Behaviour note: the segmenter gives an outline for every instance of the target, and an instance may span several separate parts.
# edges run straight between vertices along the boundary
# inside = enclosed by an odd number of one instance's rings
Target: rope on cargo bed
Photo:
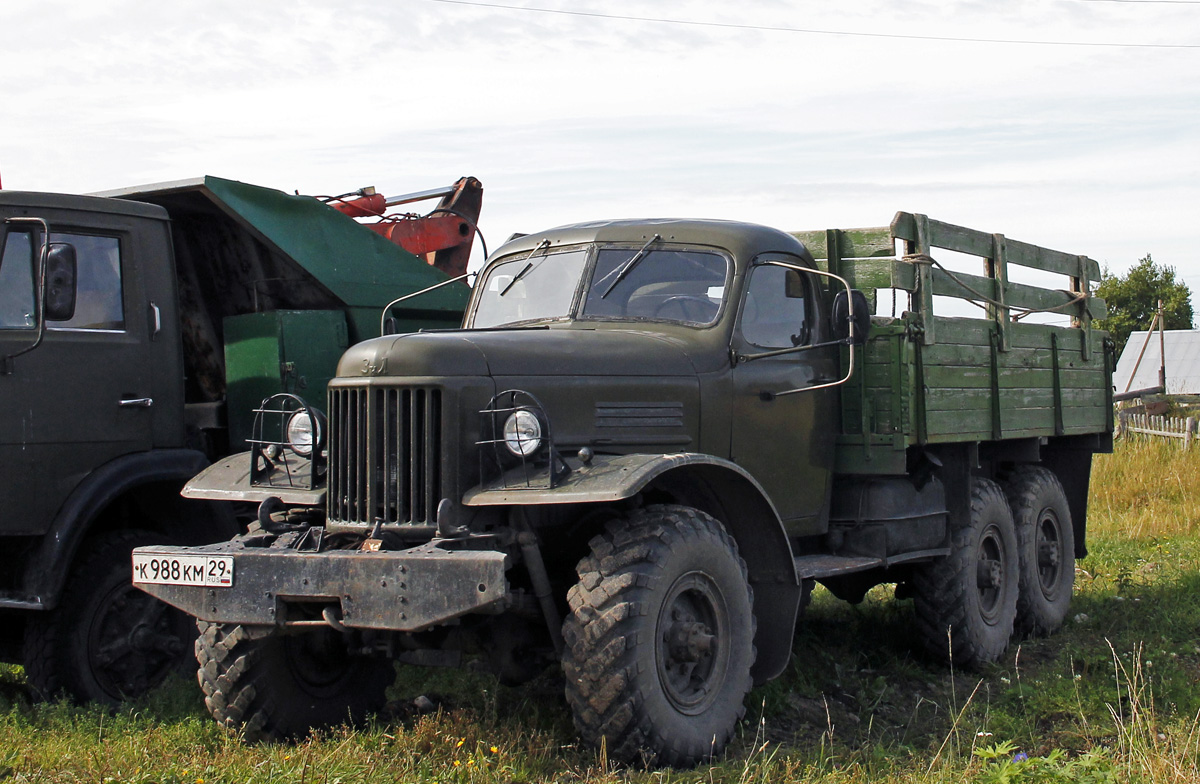
[[[1011,319],[1015,322],[1031,314],[1060,312],[1074,307],[1091,296],[1089,292],[1074,292],[1060,289],[1056,290],[1072,298],[1067,303],[1047,308],[1032,308],[1003,303],[991,298],[975,289],[962,280],[938,261],[927,254],[918,253],[905,255],[901,260],[916,264],[926,264],[937,267],[958,285],[985,303],[1000,308],[1018,312],[1012,315]],[[969,298],[963,298],[980,308],[985,308],[984,304]]]

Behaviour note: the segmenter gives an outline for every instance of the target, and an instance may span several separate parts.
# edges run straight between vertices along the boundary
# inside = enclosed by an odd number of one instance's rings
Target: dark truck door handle
[[[153,398],[145,398],[123,399],[117,402],[119,407],[132,408],[149,408],[153,406]]]

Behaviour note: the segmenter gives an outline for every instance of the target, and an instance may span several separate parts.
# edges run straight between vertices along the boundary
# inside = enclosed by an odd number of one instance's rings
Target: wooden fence
[[[1197,435],[1197,427],[1198,421],[1196,417],[1185,418],[1165,416],[1153,416],[1145,414],[1119,412],[1118,437],[1127,437],[1135,434],[1150,437],[1181,439],[1184,447],[1189,447]]]

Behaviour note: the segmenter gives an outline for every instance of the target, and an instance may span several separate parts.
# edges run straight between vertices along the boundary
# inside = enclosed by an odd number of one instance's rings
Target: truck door
[[[785,350],[778,355],[739,360],[733,370],[734,388],[731,451],[733,460],[752,474],[766,490],[792,536],[817,533],[829,489],[837,424],[836,388],[782,395],[778,394],[836,380],[837,356],[835,348],[787,351],[826,339],[828,327],[821,315],[816,277],[777,266],[754,266],[750,269],[733,338],[733,349],[741,357]]]
[[[71,243],[77,252],[77,298],[74,316],[67,321],[49,322],[40,346],[14,357],[0,380],[0,463],[6,470],[0,485],[0,506],[5,512],[0,528],[7,534],[42,534],[68,493],[91,470],[122,454],[150,449],[156,402],[155,375],[164,375],[148,345],[153,327],[145,305],[139,281],[127,261],[130,234],[65,226],[52,222],[51,240]],[[40,231],[27,229],[29,224],[8,224],[0,264],[0,351],[6,358],[33,344],[36,334],[35,288],[36,258],[42,239]]]

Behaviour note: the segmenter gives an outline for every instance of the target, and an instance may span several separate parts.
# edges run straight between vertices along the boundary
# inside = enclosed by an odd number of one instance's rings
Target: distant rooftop
[[[1114,377],[1114,385],[1117,393],[1140,390],[1157,386],[1159,369],[1161,365],[1160,342],[1157,333],[1151,335],[1147,345],[1147,331],[1136,331],[1131,334],[1118,361]],[[1166,390],[1168,394],[1200,394],[1200,330],[1170,330],[1163,333],[1163,346],[1166,358]],[[1144,345],[1145,350],[1135,376],[1129,381]]]

